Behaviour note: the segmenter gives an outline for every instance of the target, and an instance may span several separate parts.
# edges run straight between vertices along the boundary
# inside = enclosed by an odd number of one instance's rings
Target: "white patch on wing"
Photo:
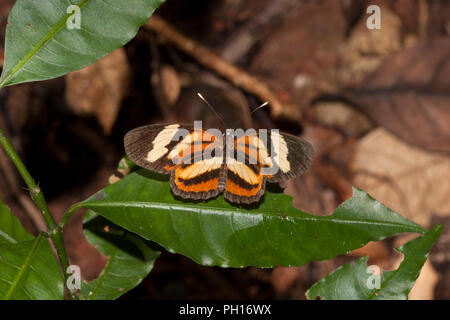
[[[162,157],[168,152],[167,145],[169,145],[177,131],[179,127],[179,124],[167,125],[163,130],[161,130],[152,142],[153,146],[152,150],[148,154],[146,160],[152,163],[156,161]]]
[[[182,141],[175,146],[169,154],[168,157],[171,160],[178,156],[180,152],[185,150],[186,148],[190,149],[188,150],[188,154],[190,154],[191,144],[195,141],[201,140],[202,138],[202,132],[200,132],[196,131],[184,137]],[[186,155],[183,151],[182,157]],[[200,149],[201,151],[201,146]]]
[[[277,132],[273,131],[272,130],[271,137],[272,145],[274,150],[275,156],[275,161],[278,165],[281,171],[285,173],[290,171],[290,164],[288,160],[288,147],[286,142],[282,135]]]
[[[190,179],[207,172],[220,168],[223,162],[221,157],[215,157],[197,162],[182,170],[179,176],[180,178],[185,179]]]
[[[259,182],[258,176],[246,165],[242,163],[237,161],[236,159],[230,158],[227,162],[227,168],[249,183],[252,184],[258,184]]]
[[[258,148],[258,158],[262,165],[265,165],[271,167],[273,164],[271,159],[268,153],[266,145],[264,143],[260,138],[254,137],[254,144],[257,144]]]
[[[210,155],[214,150],[216,155],[218,154],[222,154],[223,146],[223,140],[219,139],[215,136],[207,132],[203,131],[197,131],[185,136],[182,141],[177,144],[171,151],[168,156],[168,159],[173,161],[174,163],[178,164],[182,161],[187,164],[191,164],[191,155],[196,153],[201,152],[201,158],[211,159]],[[195,144],[193,143],[201,141],[208,144],[205,149],[203,144]],[[201,161],[196,157],[193,162]],[[220,156],[220,161],[222,161],[222,156]]]

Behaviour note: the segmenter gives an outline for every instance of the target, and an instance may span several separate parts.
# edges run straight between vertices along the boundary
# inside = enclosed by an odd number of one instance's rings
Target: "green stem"
[[[63,239],[62,230],[56,223],[48,208],[46,201],[42,192],[33,179],[11,144],[3,134],[2,130],[0,128],[0,143],[16,167],[29,189],[31,197],[36,205],[40,210],[46,222],[48,228],[47,232],[54,245],[61,265],[65,284],[67,280],[67,275],[66,271],[69,266],[69,263]]]
[[[59,228],[64,229],[70,218],[75,212],[83,207],[80,203],[76,203],[67,210],[64,214],[62,218],[59,223]]]

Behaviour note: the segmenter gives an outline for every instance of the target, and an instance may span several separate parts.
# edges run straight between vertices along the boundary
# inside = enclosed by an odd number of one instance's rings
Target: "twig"
[[[183,35],[160,17],[155,15],[146,23],[146,28],[156,33],[160,38],[173,44],[180,50],[194,58],[203,66],[212,70],[222,77],[227,79],[235,85],[256,96],[262,101],[266,101],[270,104],[272,116],[279,117],[285,113],[284,107],[272,91],[263,83],[259,80],[221,58],[206,47]]]
[[[7,160],[6,155],[2,149],[0,149],[0,167],[13,195],[17,200],[29,216],[33,223],[37,231],[47,231],[47,226],[39,210],[34,205],[32,201],[21,192],[21,188],[16,176],[14,173],[11,163]]]
[[[67,280],[66,270],[69,266],[69,264],[62,234],[62,230],[56,223],[49,210],[43,194],[28,171],[9,141],[3,134],[2,130],[0,130],[0,144],[3,148],[16,167],[26,184],[30,190],[30,195],[36,205],[40,210],[48,227],[48,235],[51,239],[56,249],[57,253],[62,269],[62,273],[65,284]]]
[[[300,0],[279,0],[275,1],[269,1],[261,12],[254,16],[232,33],[229,39],[225,40],[224,46],[221,46],[220,54],[222,58],[231,63],[235,63],[249,52],[260,40],[265,38],[270,31],[273,30],[273,25],[281,23],[285,14],[293,10],[300,2]]]

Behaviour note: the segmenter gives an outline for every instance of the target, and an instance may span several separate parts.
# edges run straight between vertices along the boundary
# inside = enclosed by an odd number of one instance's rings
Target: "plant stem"
[[[69,263],[63,239],[62,230],[56,223],[49,210],[43,194],[39,187],[35,182],[9,141],[3,134],[2,130],[0,128],[0,143],[16,167],[28,187],[30,191],[30,195],[36,205],[40,210],[46,222],[48,228],[47,233],[54,245],[61,265],[64,282],[65,284],[67,280],[66,270],[69,266]]]
[[[66,225],[70,218],[75,212],[83,207],[80,203],[76,203],[67,210],[64,214],[59,223],[59,228],[64,229]]]

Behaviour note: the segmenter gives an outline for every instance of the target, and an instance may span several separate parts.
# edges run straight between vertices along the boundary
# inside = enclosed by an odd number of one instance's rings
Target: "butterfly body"
[[[229,202],[249,204],[259,201],[264,193],[266,182],[282,182],[303,173],[311,163],[313,152],[312,146],[307,142],[293,136],[275,131],[263,132],[236,130],[227,129],[225,134],[215,129],[204,130],[195,126],[191,126],[176,124],[160,124],[144,126],[134,129],[127,133],[124,140],[125,144],[125,151],[132,161],[144,168],[163,174],[170,174],[170,180],[171,188],[174,194],[183,198],[196,200],[213,198],[222,193]]]

